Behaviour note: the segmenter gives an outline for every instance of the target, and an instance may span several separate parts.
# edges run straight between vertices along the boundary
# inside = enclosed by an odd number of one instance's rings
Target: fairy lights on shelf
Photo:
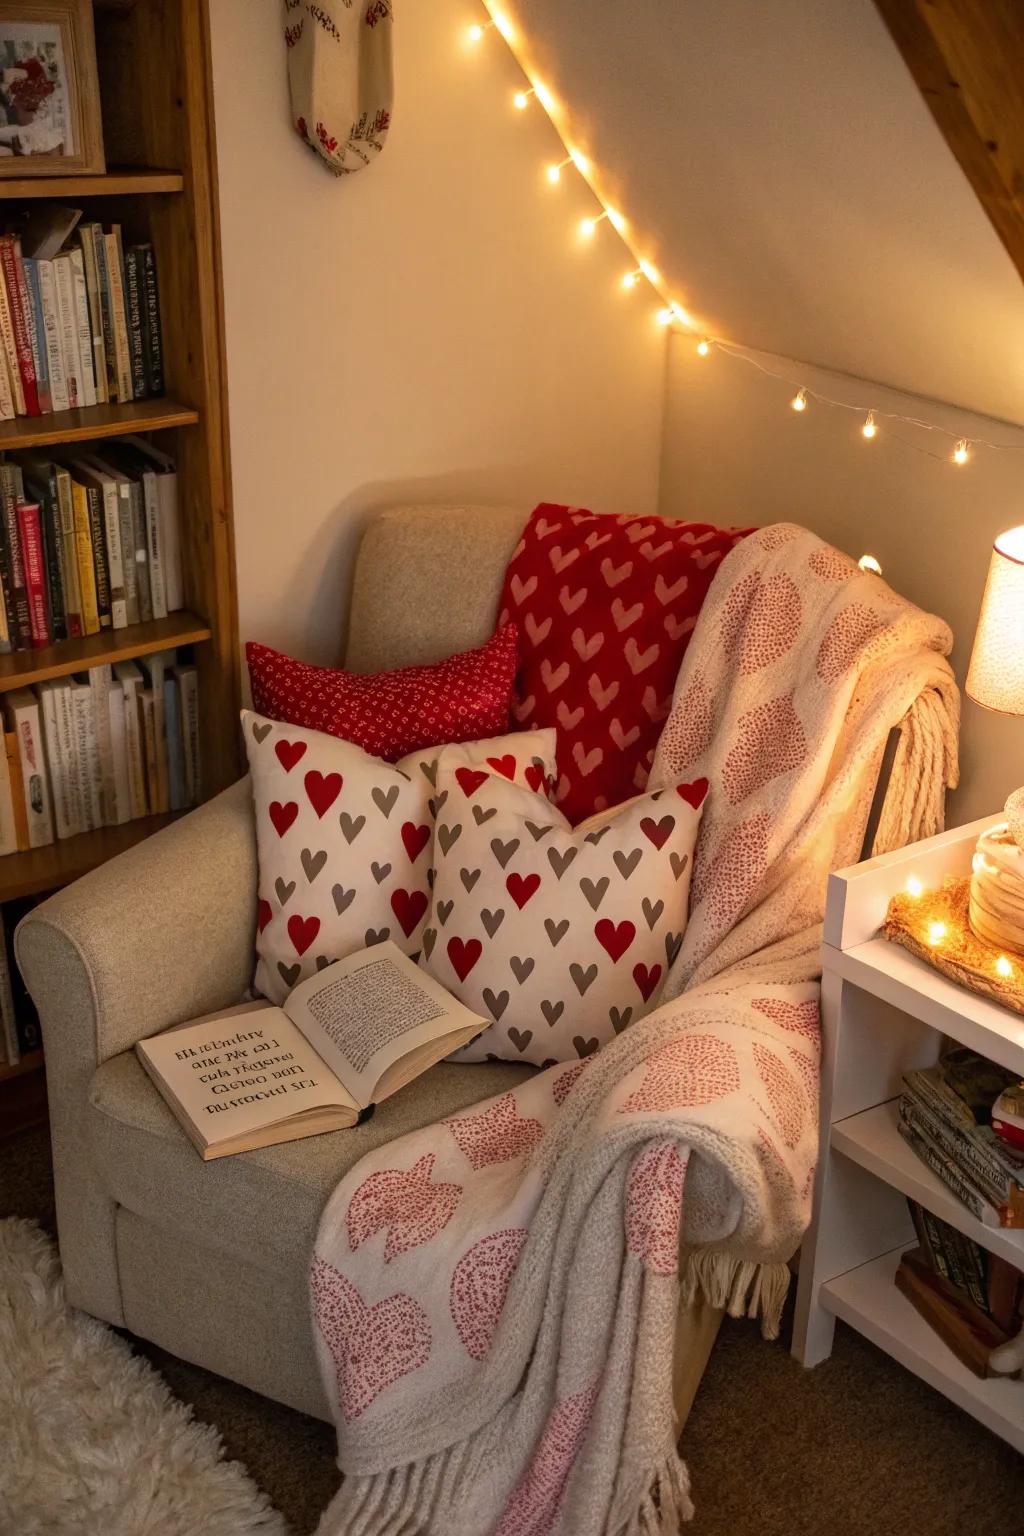
[[[925,936],[930,947],[938,950],[948,938],[951,944],[946,949],[956,949],[960,925],[954,923],[951,936],[950,924],[943,919],[927,919],[928,907],[926,903],[928,899],[934,900],[936,896],[941,897],[941,893],[928,892],[920,878],[911,874],[905,882],[905,893],[916,902],[922,902],[924,909],[921,915],[925,922]],[[1000,953],[991,965],[997,976],[1003,980],[1012,980],[1015,975],[1015,968],[1006,955]]]
[[[517,52],[518,32],[507,14],[483,0],[489,19],[469,25],[464,36],[475,48],[492,30],[504,39],[528,82],[512,94],[512,106],[523,113],[535,100],[547,115],[565,150],[564,157],[544,166],[544,178],[551,187],[558,187],[570,166],[575,169],[599,204],[601,211],[578,220],[577,237],[588,245],[605,221],[614,229],[632,258],[632,264],[621,280],[621,289],[629,293],[647,284],[660,302],[653,318],[662,328],[698,334],[694,352],[704,360],[714,352],[745,363],[768,377],[786,384],[794,391],[788,402],[792,412],[804,418],[812,405],[861,415],[860,437],[869,442],[884,436],[927,457],[961,467],[970,463],[975,448],[1014,452],[1022,451],[1019,445],[965,437],[962,433],[911,415],[834,398],[803,381],[767,365],[747,349],[716,336],[703,333],[689,310],[667,290],[659,269],[635,249],[624,214],[604,199],[591,157],[566,139],[562,124],[568,119],[564,107],[542,81],[532,74]],[[948,439],[951,446],[938,452],[893,430],[900,425]]]

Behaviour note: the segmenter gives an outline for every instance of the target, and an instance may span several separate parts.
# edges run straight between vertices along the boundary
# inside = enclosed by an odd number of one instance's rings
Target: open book
[[[328,966],[293,989],[283,1008],[264,1003],[244,1004],[136,1043],[140,1060],[205,1160],[355,1125],[385,1099],[481,1032],[490,1022],[465,1008],[389,941]]]

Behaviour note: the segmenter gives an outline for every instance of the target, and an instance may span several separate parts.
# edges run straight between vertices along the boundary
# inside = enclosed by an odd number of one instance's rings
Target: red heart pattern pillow
[[[685,932],[692,859],[708,783],[704,779],[641,796],[574,828],[546,798],[489,771],[465,769],[441,759],[437,789],[445,798],[436,825],[435,878],[429,921],[422,935],[421,965],[468,1007],[492,1020],[491,1026],[453,1058],[464,1062],[496,1058],[545,1064],[584,1058],[656,1006],[662,985]]]
[[[246,643],[246,652],[254,708],[263,716],[334,735],[390,762],[423,747],[477,740],[507,731],[517,657],[517,626],[507,623],[483,646],[428,666],[410,667],[368,675],[303,663],[255,642]]]
[[[668,714],[680,665],[706,594],[721,561],[751,529],[724,529],[701,523],[672,522],[658,517],[614,516],[561,505],[541,504],[534,511],[506,572],[499,623],[514,619],[519,628],[520,666],[513,703],[513,717],[525,727],[558,727],[558,781],[554,799],[571,823],[621,802],[646,786],[661,725]]]
[[[451,790],[436,787],[441,761],[447,763],[456,786],[480,773],[541,792],[553,771],[554,732],[539,731],[414,752],[392,766],[353,745],[316,731],[275,722],[247,710],[242,712],[243,733],[252,776],[259,866],[255,988],[274,1002],[282,1003],[293,987],[324,965],[389,938],[410,956],[419,952],[430,900],[435,815],[445,810]]]

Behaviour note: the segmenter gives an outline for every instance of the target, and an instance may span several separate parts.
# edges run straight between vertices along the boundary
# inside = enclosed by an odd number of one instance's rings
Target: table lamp
[[[994,543],[966,684],[967,695],[984,707],[1005,714],[1024,716],[1024,524],[1000,534]],[[973,861],[969,910],[971,928],[979,938],[1002,949],[1024,954],[1024,787],[1012,792],[1005,806],[1006,820],[982,833]]]

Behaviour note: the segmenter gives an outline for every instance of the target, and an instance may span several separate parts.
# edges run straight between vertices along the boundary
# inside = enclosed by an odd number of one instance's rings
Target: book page
[[[356,1108],[341,1082],[282,1010],[268,1005],[250,1006],[168,1031],[137,1044],[140,1059],[179,1115],[192,1125],[204,1146],[265,1128],[310,1109],[341,1105]]]
[[[466,1034],[467,1039],[482,1030],[489,1022],[468,1010],[389,941],[332,964],[293,990],[284,1009],[341,1079],[361,1107],[390,1092],[455,1047],[454,1034]],[[389,1069],[410,1056],[417,1061],[415,1071],[389,1075]],[[439,1041],[445,1042],[442,1050],[422,1050]]]

